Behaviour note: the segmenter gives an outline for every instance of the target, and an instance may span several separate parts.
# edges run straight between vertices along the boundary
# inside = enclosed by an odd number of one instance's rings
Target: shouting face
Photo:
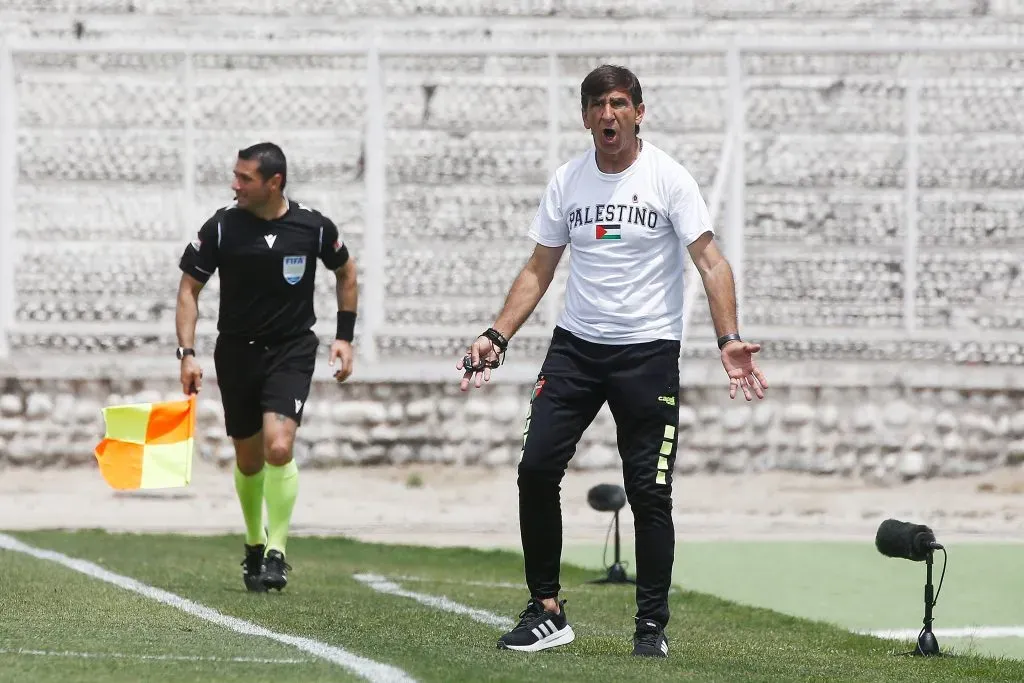
[[[642,120],[644,113],[643,103],[634,107],[629,93],[622,90],[612,90],[599,97],[591,97],[587,107],[583,112],[584,127],[590,130],[597,150],[603,156],[613,158],[632,153],[636,139],[636,127]]]

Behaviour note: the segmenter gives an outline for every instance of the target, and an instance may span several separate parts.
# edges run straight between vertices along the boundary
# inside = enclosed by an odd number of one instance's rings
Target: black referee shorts
[[[278,413],[301,423],[302,412],[309,394],[319,341],[312,331],[299,336],[277,341],[249,339],[223,335],[218,336],[214,353],[214,359],[224,412],[227,435],[235,439],[242,439],[252,436],[262,429],[264,413]]]

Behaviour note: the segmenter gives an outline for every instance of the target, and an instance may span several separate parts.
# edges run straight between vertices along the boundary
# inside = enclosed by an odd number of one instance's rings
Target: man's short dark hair
[[[264,181],[276,174],[281,174],[281,191],[285,188],[287,176],[287,165],[285,155],[279,146],[270,142],[261,142],[240,150],[237,157],[243,160],[258,160],[258,170]]]
[[[586,76],[581,85],[581,110],[586,111],[591,100],[614,90],[622,90],[629,93],[633,106],[636,107],[643,103],[641,85],[636,75],[625,67],[605,64],[595,69]],[[641,130],[638,124],[635,130],[636,135]]]

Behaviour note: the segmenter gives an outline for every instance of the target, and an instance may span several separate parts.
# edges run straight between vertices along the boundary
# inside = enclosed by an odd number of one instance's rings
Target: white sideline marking
[[[1024,638],[1024,626],[979,626],[975,627],[943,628],[932,628],[936,637],[959,638],[963,637],[984,638],[998,638],[1019,637]],[[877,630],[859,631],[861,633],[882,638],[903,640],[908,639],[916,639],[921,630],[920,628],[912,629]]]
[[[472,581],[464,581],[448,579],[440,579],[407,575],[399,575],[392,578],[396,581],[462,585],[492,588],[506,588],[522,590],[527,590],[528,586],[524,583],[500,582]],[[584,584],[566,586],[564,583],[562,588],[567,588],[572,591],[593,590],[605,592],[601,587]],[[674,585],[669,588],[668,596],[675,595],[681,591]]]
[[[374,683],[405,683],[414,681],[403,670],[356,655],[341,648],[307,638],[279,633],[241,619],[223,614],[211,608],[128,577],[113,573],[93,563],[78,559],[53,551],[32,547],[6,534],[0,533],[0,548],[23,553],[39,559],[50,561],[172,607],[241,634],[262,637],[293,646],[300,650],[336,664]]]
[[[415,576],[401,575],[393,578],[400,581],[422,582],[476,586],[480,587],[499,588],[527,589],[527,585],[523,583],[499,582],[471,581],[463,581],[447,579],[437,579]]]
[[[312,660],[304,659],[276,659],[241,657],[194,656],[172,655],[136,655],[120,653],[98,653],[20,649],[0,649],[0,654],[7,654],[41,656],[93,659],[121,659],[161,661],[218,662],[270,664],[291,664],[308,663]]]
[[[470,607],[453,601],[446,597],[429,595],[408,590],[382,576],[371,574],[355,574],[354,578],[379,592],[412,599],[424,605],[445,611],[468,616],[474,620],[484,624],[501,627],[508,627],[514,624],[512,620],[484,610]]]

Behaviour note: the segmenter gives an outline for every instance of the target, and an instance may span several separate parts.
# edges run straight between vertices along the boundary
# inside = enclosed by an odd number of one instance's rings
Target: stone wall
[[[762,402],[729,401],[726,386],[713,370],[685,380],[681,398],[677,473],[712,472],[734,473],[785,470],[889,482],[906,479],[965,475],[1024,463],[1024,389],[1003,374],[953,373],[949,367],[914,368],[904,373],[914,382],[877,366],[872,372],[822,365],[811,373],[777,367],[768,399]],[[517,460],[531,384],[496,381],[482,390],[462,395],[453,382],[314,384],[299,434],[295,456],[304,467],[368,466],[413,463],[444,463],[454,465],[508,465]],[[57,379],[8,376],[0,379],[0,466],[62,467],[92,465],[92,449],[103,434],[101,408],[105,405],[181,398],[175,381],[148,379]],[[199,399],[199,457],[229,466],[232,449],[223,432],[222,412],[215,382],[208,381]],[[617,468],[614,425],[605,408],[582,440],[572,468]]]

